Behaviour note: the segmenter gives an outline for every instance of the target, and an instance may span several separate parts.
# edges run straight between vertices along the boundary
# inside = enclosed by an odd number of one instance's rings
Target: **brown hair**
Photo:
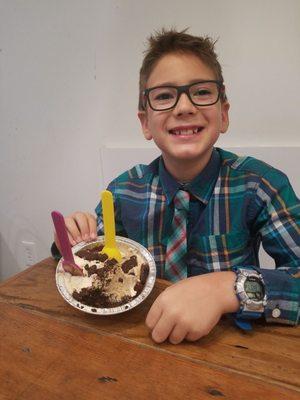
[[[147,81],[155,66],[160,59],[167,54],[172,53],[191,53],[197,56],[204,63],[211,68],[215,75],[216,79],[223,83],[222,69],[214,49],[215,42],[209,37],[197,37],[186,33],[187,29],[179,32],[173,29],[167,30],[163,29],[156,32],[148,38],[149,47],[146,51],[140,71],[139,90],[139,110],[144,110],[144,106],[143,91],[145,90]],[[221,101],[225,101],[227,100],[224,87],[221,93]]]

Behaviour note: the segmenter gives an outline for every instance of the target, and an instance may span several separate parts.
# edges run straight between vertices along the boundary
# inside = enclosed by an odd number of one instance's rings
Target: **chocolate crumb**
[[[123,278],[119,278],[118,281],[121,283],[123,283],[124,279],[123,281]]]
[[[87,259],[86,256],[88,256],[90,252],[88,252],[90,251],[86,249],[83,249],[79,250],[79,251],[75,253],[75,255],[82,258]]]
[[[147,278],[149,274],[149,264],[147,263],[143,263],[141,266],[140,276],[140,280],[143,286],[144,285],[145,285]]]
[[[97,275],[100,277],[98,278],[104,279],[106,278],[111,270],[112,269],[108,266],[104,266],[104,267],[97,269]]]
[[[135,297],[139,295],[142,291],[144,286],[144,285],[140,283],[142,282],[137,282],[134,287],[134,290],[138,293],[136,293]]]
[[[132,299],[128,296],[125,296],[121,301],[117,301],[113,300],[103,292],[97,288],[81,288],[80,292],[74,291],[72,295],[75,299],[83,304],[90,306],[99,308],[110,308],[119,306],[124,304],[130,301]],[[98,309],[94,308],[91,310],[95,313]]]
[[[96,260],[96,254],[91,252],[86,252],[86,253],[83,257],[81,254],[80,258],[81,257],[89,261],[93,261]]]
[[[96,265],[92,265],[92,266],[85,267],[86,270],[88,274],[88,276],[92,276],[90,275],[97,273],[97,267]]]
[[[112,259],[107,259],[109,260],[105,261],[104,266],[108,266],[111,267],[115,265],[116,263],[117,265],[117,259],[116,261],[113,257]]]
[[[137,257],[134,255],[132,256],[131,256],[129,260],[127,260],[123,263],[121,267],[124,273],[128,273],[131,269],[138,265],[137,261]]]
[[[105,245],[99,244],[98,244],[92,248],[93,251],[100,252],[103,250],[104,246]]]
[[[94,253],[94,260],[100,261],[101,262],[105,262],[103,261],[107,260],[108,256],[104,253],[96,252],[98,253]]]

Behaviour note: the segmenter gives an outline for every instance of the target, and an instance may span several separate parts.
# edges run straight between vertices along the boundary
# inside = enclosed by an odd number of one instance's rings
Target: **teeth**
[[[200,128],[196,128],[192,129],[188,129],[176,130],[172,130],[171,132],[176,135],[188,136],[191,135],[198,133],[199,130],[200,132]]]

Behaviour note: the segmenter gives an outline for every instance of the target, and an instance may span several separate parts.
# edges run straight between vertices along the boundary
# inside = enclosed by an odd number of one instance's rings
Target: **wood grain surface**
[[[269,399],[300,399],[300,376],[299,328],[256,323],[253,331],[247,334],[239,330],[227,319],[222,320],[207,337],[193,343],[186,342],[176,345],[165,343],[158,345],[152,341],[144,322],[153,301],[169,283],[157,280],[153,291],[143,304],[125,313],[112,316],[101,316],[86,314],[72,307],[60,296],[55,284],[55,261],[47,259],[0,284],[0,399],[164,399],[211,399],[215,398],[238,399],[266,399],[266,393]]]

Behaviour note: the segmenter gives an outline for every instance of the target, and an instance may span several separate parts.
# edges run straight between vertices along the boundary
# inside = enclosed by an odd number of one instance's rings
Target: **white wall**
[[[48,256],[52,235],[51,210],[57,209],[66,214],[77,209],[92,210],[97,203],[103,180],[100,163],[99,148],[105,144],[133,146],[141,145],[142,138],[136,117],[138,73],[147,36],[156,28],[175,26],[180,30],[188,26],[193,34],[208,34],[218,40],[217,46],[231,104],[231,130],[219,143],[224,146],[278,146],[280,151],[281,146],[300,146],[300,114],[298,110],[300,102],[300,2],[296,0],[225,0],[196,1],[166,0],[47,0],[0,0],[0,175],[1,185],[0,208],[0,279],[15,273],[24,268],[21,240],[34,241],[37,246],[37,260]]]

